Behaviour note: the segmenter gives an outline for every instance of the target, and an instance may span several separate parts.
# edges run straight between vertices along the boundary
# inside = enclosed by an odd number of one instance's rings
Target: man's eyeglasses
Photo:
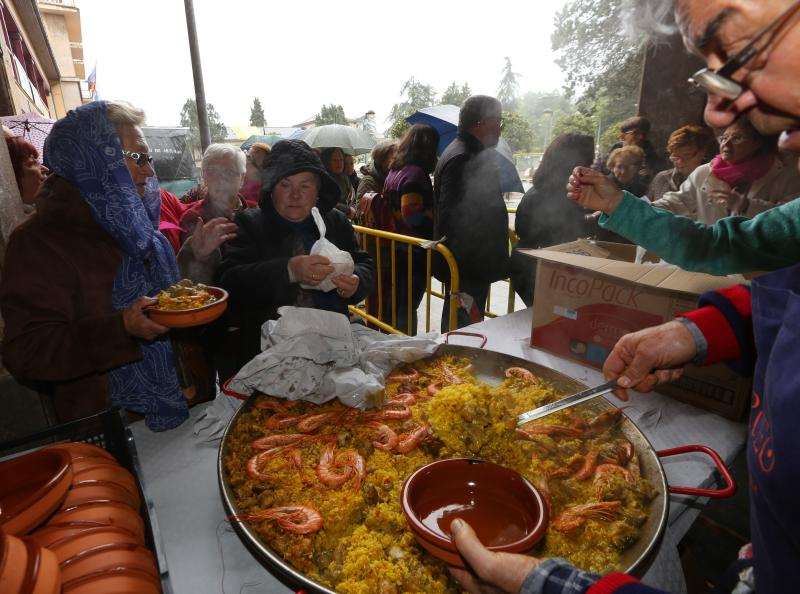
[[[124,150],[122,152],[123,156],[127,157],[136,162],[138,167],[144,167],[148,164],[152,164],[153,160],[149,153],[143,152],[136,152]]]
[[[730,77],[738,71],[771,43],[772,38],[760,47],[756,47],[757,43],[769,33],[776,33],[800,7],[800,0],[793,4],[755,36],[751,42],[718,69],[714,70],[706,68],[701,69],[688,79],[691,83],[712,95],[716,95],[732,101],[740,97],[745,91],[745,86]]]

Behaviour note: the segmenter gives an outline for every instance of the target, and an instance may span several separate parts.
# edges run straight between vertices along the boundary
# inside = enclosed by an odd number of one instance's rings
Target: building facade
[[[85,83],[80,13],[73,0],[0,0],[0,53],[2,57],[2,67],[0,71],[0,115],[13,115],[32,112],[54,120],[64,116],[67,111],[85,102],[89,95],[81,88]]]

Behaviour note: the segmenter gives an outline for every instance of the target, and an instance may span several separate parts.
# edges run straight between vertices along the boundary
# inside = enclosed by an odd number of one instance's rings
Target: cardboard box
[[[745,282],[741,276],[719,277],[705,274],[688,272],[673,266],[655,264],[646,253],[642,263],[635,263],[637,246],[579,240],[545,249],[520,251],[538,260],[535,290],[531,346],[589,365],[600,368],[618,339],[625,334],[671,320],[676,313],[695,309],[699,294]],[[749,407],[752,378],[744,378],[722,364],[701,368],[689,365],[679,382],[659,387],[660,392],[735,420],[741,420]]]

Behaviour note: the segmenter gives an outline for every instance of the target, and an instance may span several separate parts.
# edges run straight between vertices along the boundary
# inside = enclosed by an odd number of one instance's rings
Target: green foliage
[[[436,93],[431,85],[427,85],[419,82],[412,76],[402,86],[400,92],[401,101],[393,106],[387,120],[394,122],[393,127],[401,119],[409,116],[421,108],[433,106],[436,102]]]
[[[404,133],[412,126],[404,118],[400,118],[394,122],[387,132],[389,137],[398,139],[403,137]]]
[[[594,137],[595,133],[595,122],[593,118],[578,111],[573,113],[562,115],[556,120],[553,131],[553,138],[564,133],[572,133],[585,134]]]
[[[514,152],[528,152],[531,150],[533,138],[531,126],[527,120],[520,113],[504,111],[503,113],[504,125],[502,133],[502,137],[506,140]]]
[[[189,144],[195,154],[200,154],[202,150],[199,128],[198,117],[198,113],[195,99],[189,98],[183,105],[180,116],[180,125],[189,128]],[[227,135],[226,125],[220,120],[222,119],[211,103],[207,103],[207,113],[210,139],[212,143],[224,141]]]
[[[620,121],[609,126],[601,136],[599,144],[599,150],[601,154],[606,154],[614,144],[620,141],[620,134],[621,132],[620,127],[622,122]]]
[[[345,115],[343,107],[340,105],[331,104],[329,105],[323,105],[315,117],[315,125],[318,126],[330,124],[347,124],[347,119]]]
[[[497,99],[502,103],[504,110],[515,110],[517,101],[516,96],[519,85],[517,81],[518,74],[513,72],[510,58],[505,56],[505,65],[502,71],[503,75],[497,93]]]
[[[443,104],[449,104],[461,107],[463,103],[472,93],[468,83],[464,83],[460,88],[454,80],[441,96],[440,103]]]
[[[601,135],[611,123],[635,114],[641,75],[642,49],[628,38],[624,31],[622,20],[624,0],[571,0],[556,16],[555,29],[551,36],[551,47],[557,54],[556,62],[566,74],[566,89],[569,94],[581,96],[577,108],[585,114],[596,118]]]
[[[258,97],[254,97],[253,104],[251,107],[250,120],[250,125],[253,126],[263,127],[267,125],[263,108],[260,101]]]

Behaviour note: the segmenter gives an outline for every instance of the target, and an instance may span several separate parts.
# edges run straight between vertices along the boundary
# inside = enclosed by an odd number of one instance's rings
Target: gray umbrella
[[[0,122],[5,126],[11,130],[13,134],[23,137],[37,148],[39,155],[39,161],[42,161],[44,143],[52,128],[54,121],[43,117],[35,113],[30,112],[19,115],[0,117]]]
[[[373,136],[359,129],[339,124],[329,124],[308,129],[302,132],[298,137],[313,148],[328,148],[337,147],[342,149],[346,154],[355,155],[367,153],[375,146],[376,141]]]

